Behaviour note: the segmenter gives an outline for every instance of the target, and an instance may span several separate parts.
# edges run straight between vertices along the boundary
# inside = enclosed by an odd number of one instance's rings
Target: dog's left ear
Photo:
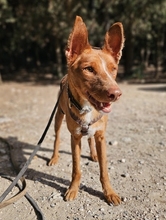
[[[66,54],[67,62],[71,64],[72,63],[77,59],[77,58],[85,49],[90,48],[90,46],[88,40],[88,34],[86,26],[83,21],[81,17],[77,16],[76,17],[72,33],[70,35],[68,41],[68,45],[66,50]]]
[[[124,46],[124,39],[123,26],[120,22],[116,22],[118,23],[113,24],[107,32],[105,36],[105,41],[103,49],[109,52],[114,57],[116,62],[119,63],[120,57],[121,59],[122,51],[122,50]]]

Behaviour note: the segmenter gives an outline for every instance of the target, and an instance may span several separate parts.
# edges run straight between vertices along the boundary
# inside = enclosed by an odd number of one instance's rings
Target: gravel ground
[[[89,150],[86,139],[83,140],[83,144],[81,157],[82,177],[80,190],[77,199],[71,202],[64,202],[63,196],[71,180],[71,175],[72,163],[70,145],[70,136],[64,121],[62,126],[60,156],[58,164],[54,166],[48,167],[47,163],[52,154],[54,135],[52,124],[41,149],[31,163],[26,173],[27,187],[27,191],[33,198],[41,209],[46,220],[60,219],[65,220],[79,220],[86,219],[91,220],[95,219],[104,220],[161,220],[166,219],[166,84],[148,84],[130,85],[126,83],[121,83],[120,86],[123,92],[121,99],[113,106],[112,112],[109,117],[106,135],[108,148],[108,165],[110,178],[114,189],[123,199],[122,205],[116,207],[108,205],[104,199],[99,178],[99,170],[98,163],[92,162],[89,157]],[[21,83],[9,82],[0,84],[0,172],[15,177],[15,172],[10,161],[10,152],[15,165],[21,168],[33,150],[41,135],[47,122],[56,100],[58,89],[57,85],[49,84]],[[0,210],[0,220],[17,219],[17,220],[30,219],[37,219],[36,213],[28,201],[24,197],[15,203]],[[10,183],[10,181],[0,177],[0,195],[5,190]],[[15,187],[10,193],[9,197],[13,196],[19,191]]]

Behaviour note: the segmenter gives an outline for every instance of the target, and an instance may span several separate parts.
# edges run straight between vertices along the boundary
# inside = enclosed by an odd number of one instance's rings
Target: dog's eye
[[[83,69],[85,69],[86,70],[93,73],[94,71],[93,67],[89,66]]]

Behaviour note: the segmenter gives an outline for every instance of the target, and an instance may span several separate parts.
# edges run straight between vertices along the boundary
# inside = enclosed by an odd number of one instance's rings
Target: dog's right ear
[[[123,26],[120,22],[116,22],[118,23],[113,24],[107,32],[105,36],[105,39],[104,50],[108,51],[114,57],[116,62],[119,63],[120,57],[121,59],[122,51],[122,50],[124,46],[124,42],[125,38],[124,37]]]
[[[88,34],[87,29],[81,17],[77,16],[76,17],[74,25],[73,30],[69,37],[68,44],[66,51],[67,62],[70,64],[74,62],[78,56],[82,53],[84,49],[90,48],[90,46],[88,40]]]

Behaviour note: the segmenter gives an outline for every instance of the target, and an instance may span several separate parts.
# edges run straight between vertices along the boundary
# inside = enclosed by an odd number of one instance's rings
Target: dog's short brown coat
[[[121,57],[124,40],[123,27],[121,23],[115,23],[108,31],[105,36],[104,46],[100,49],[93,48],[88,41],[88,33],[85,25],[80,16],[77,16],[75,22],[72,33],[69,37],[68,46],[66,50],[66,54],[68,66],[68,74],[63,79],[61,85],[61,96],[55,118],[55,134],[54,151],[51,159],[48,165],[53,165],[57,163],[60,140],[60,127],[65,113],[67,126],[71,134],[71,142],[73,166],[72,173],[72,181],[65,195],[65,200],[69,201],[74,199],[77,195],[80,183],[81,174],[80,167],[81,139],[83,135],[87,135],[90,148],[90,152],[92,160],[99,161],[100,171],[100,179],[105,197],[108,203],[118,205],[121,201],[118,195],[115,193],[110,184],[107,168],[106,147],[105,134],[107,119],[107,115],[111,110],[111,103],[119,99],[121,92],[115,80],[117,74],[118,64]],[[76,106],[77,102],[81,109]],[[72,101],[69,92],[72,96],[73,102]]]

